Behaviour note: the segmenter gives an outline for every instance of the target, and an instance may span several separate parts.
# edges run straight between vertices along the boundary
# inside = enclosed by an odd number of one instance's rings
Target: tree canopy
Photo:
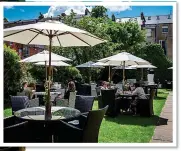
[[[159,45],[151,44],[146,46],[146,37],[145,30],[141,30],[140,26],[135,22],[130,21],[123,23],[118,23],[113,20],[105,15],[107,10],[104,6],[97,6],[92,9],[90,17],[86,16],[80,19],[81,20],[76,20],[75,17],[76,14],[72,9],[70,15],[64,15],[62,19],[65,24],[85,30],[99,37],[108,41],[107,43],[100,44],[93,47],[71,47],[67,48],[57,47],[53,47],[52,51],[58,54],[69,58],[73,60],[71,63],[74,66],[90,61],[96,61],[103,58],[125,51],[142,58],[149,61],[154,65],[160,67],[156,71],[156,77],[160,79],[162,75],[159,73],[161,68],[164,69],[160,72],[165,73],[168,71],[163,71],[166,67],[171,65],[171,61],[164,55],[163,50]],[[96,69],[91,71],[93,76],[93,80],[97,80],[99,77],[107,80],[108,71],[107,67],[103,70]],[[83,78],[86,82],[89,78],[90,72],[87,72],[91,69],[82,69],[80,73],[78,72],[73,68],[70,70],[75,70],[75,77],[80,77],[81,72]],[[69,68],[57,68],[59,69],[56,74],[61,76],[62,81],[66,81],[64,80],[68,77],[61,72],[64,71],[70,73]],[[120,70],[115,73],[120,76],[122,80]],[[169,74],[166,75],[170,77]],[[129,77],[129,70],[128,75]],[[40,71],[43,72],[45,71]]]
[[[107,15],[106,16],[107,9],[103,6],[94,6],[96,7],[92,8],[91,17],[99,18],[100,17],[106,17]]]

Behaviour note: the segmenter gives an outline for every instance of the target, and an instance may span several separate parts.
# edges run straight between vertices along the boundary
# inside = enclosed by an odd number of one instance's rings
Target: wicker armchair
[[[78,95],[77,97],[76,95],[75,108],[78,109],[81,113],[90,112],[88,111],[92,110],[93,105],[95,97],[93,96],[86,96]]]
[[[87,116],[81,115],[79,118],[79,125],[77,126],[72,125],[64,121],[59,121],[59,123],[53,125],[55,126],[54,129],[55,130],[54,135],[54,141],[57,142],[64,142],[68,143],[73,142],[71,143],[79,142],[96,143],[98,142],[98,138],[100,126],[103,118],[108,108],[108,106],[105,106],[107,107],[98,110],[94,110],[90,111],[89,112]]]
[[[28,142],[29,136],[28,126],[28,122],[26,121],[27,122],[22,122],[17,124],[6,127],[4,127],[4,142],[7,143],[17,143]]]

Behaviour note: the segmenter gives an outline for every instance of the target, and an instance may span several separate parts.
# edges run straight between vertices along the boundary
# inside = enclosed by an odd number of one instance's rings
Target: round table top
[[[43,120],[41,121],[45,120],[45,107],[43,106],[41,107],[34,107],[22,109],[15,112],[14,115],[19,118],[26,120]],[[78,110],[73,108],[67,107],[62,107],[54,106],[51,108],[52,116],[51,120],[57,120],[70,119],[76,117],[77,117],[82,113]]]

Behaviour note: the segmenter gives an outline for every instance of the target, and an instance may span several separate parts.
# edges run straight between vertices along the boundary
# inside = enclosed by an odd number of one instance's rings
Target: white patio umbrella
[[[145,68],[150,69],[157,68],[157,67],[150,64],[151,65],[133,65],[130,67],[141,68],[141,72],[142,76],[141,74],[141,80],[143,80],[143,69]]]
[[[129,66],[124,66],[126,67],[121,66],[118,66],[113,68],[114,69],[125,69],[130,70],[128,69],[132,70],[130,69],[137,69],[135,67]]]
[[[21,62],[49,62],[49,51],[45,50],[42,51],[36,54],[26,58],[20,61]],[[58,55],[52,52],[51,53],[51,61],[72,61],[71,59]],[[45,66],[45,63],[44,64]]]
[[[111,79],[111,75],[110,77],[111,73],[111,68],[109,67],[114,66],[118,66],[121,64],[117,63],[112,62],[114,63],[112,63],[109,61],[105,63],[101,62],[97,62],[94,64],[92,65],[105,66],[109,66],[108,80],[110,83]]]
[[[52,66],[71,66],[71,65],[66,63],[62,61],[58,61],[54,62],[52,60],[51,65]],[[43,62],[39,62],[35,63],[35,65],[45,65],[45,63]],[[46,62],[46,66],[49,66],[49,64],[50,63]]]
[[[101,65],[96,65],[95,62],[90,61],[76,66],[78,68],[93,68],[91,67],[98,68],[103,68],[103,66]]]
[[[52,67],[52,81],[53,81],[53,66],[72,66],[70,64],[68,64],[62,61],[56,61],[54,62],[53,61],[51,62],[51,67]],[[44,62],[37,62],[37,63],[35,63],[35,65],[42,65],[45,66],[46,70],[48,65],[49,66],[49,63],[47,61],[46,64]],[[47,74],[47,72],[46,73]],[[46,66],[45,65],[46,65]],[[47,71],[47,70],[46,71]]]
[[[90,61],[76,66],[78,68],[90,68],[90,72],[92,68],[105,68],[101,65],[95,65],[95,62]],[[89,82],[91,82],[91,73],[89,77]]]
[[[173,69],[173,67],[169,67],[168,69]]]
[[[21,62],[27,62],[25,63],[29,62],[33,62],[31,63],[36,62],[41,62],[39,63],[45,65],[46,79],[47,81],[47,70],[46,66],[48,65],[49,61],[49,51],[45,50],[42,51],[36,54],[26,58],[20,61]],[[72,60],[65,57],[58,55],[52,52],[51,53],[51,65],[53,62],[62,61],[70,61]],[[61,62],[61,66],[63,63],[65,64],[64,62]]]
[[[131,54],[126,52],[122,52],[122,53],[117,54],[109,57],[98,60],[100,62],[106,63],[106,62],[108,63],[109,61],[109,64],[115,64],[113,63],[121,65],[124,67],[123,70],[123,84],[125,80],[125,66],[136,65],[146,65],[150,64],[149,62],[145,60],[135,56]]]
[[[42,22],[38,22],[34,24],[25,25],[17,26],[10,28],[4,29],[4,41],[9,41],[23,44],[27,45],[31,44],[36,45],[49,45],[49,62],[48,83],[48,99],[46,107],[46,119],[50,119],[51,117],[50,89],[51,71],[50,66],[51,68],[51,56],[52,46],[70,47],[73,46],[93,46],[101,43],[106,42],[106,41],[95,36],[83,30],[78,29],[64,24],[56,21],[48,20],[50,21]]]

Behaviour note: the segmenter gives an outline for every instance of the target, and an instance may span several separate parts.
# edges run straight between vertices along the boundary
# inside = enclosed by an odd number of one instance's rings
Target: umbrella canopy
[[[169,67],[168,69],[173,69],[173,67]]]
[[[100,62],[112,64],[115,64],[120,65],[124,62],[125,62],[125,66],[136,65],[147,65],[151,64],[149,62],[145,60],[135,56],[131,54],[126,52],[122,52],[122,53],[117,54],[109,57],[98,60]]]
[[[157,68],[157,67],[150,64],[151,65],[133,65],[130,67],[137,68]]]
[[[49,62],[49,51],[44,50],[44,51],[38,53],[22,60],[19,62]],[[71,61],[71,59],[66,58],[62,56],[56,54],[52,52],[51,53],[51,61]],[[44,64],[45,66],[45,63]]]
[[[118,66],[113,68],[114,69],[137,69],[135,67],[129,66],[124,67],[122,66]]]
[[[31,44],[36,45],[49,45],[49,52],[50,50],[49,57],[49,61],[48,82],[48,96],[46,102],[46,106],[45,119],[51,119],[51,108],[50,95],[51,75],[51,56],[52,46],[60,46],[64,47],[77,46],[92,46],[105,42],[107,42],[83,30],[78,29],[53,20],[48,20],[50,21],[42,22],[38,22],[34,24],[25,25],[17,26],[10,28],[4,29],[4,41],[9,41],[23,44],[27,45]]]
[[[103,66],[120,66],[120,63],[118,62],[112,62],[108,61],[105,63],[101,62],[97,62],[92,65]]]
[[[105,40],[103,40],[83,30],[81,30],[77,28],[71,27],[60,22],[56,21],[48,20],[50,21],[42,22],[38,22],[34,24],[23,25],[21,26],[17,26],[10,28],[4,29],[4,40],[23,44],[27,45],[31,44],[36,45],[49,45],[50,43],[50,36],[51,38],[52,46],[60,46],[64,47],[77,46],[93,46],[97,44],[105,42]]]
[[[95,62],[90,61],[85,63],[84,63],[77,66],[75,67],[80,68],[105,68],[103,66],[99,65],[95,65],[94,66]],[[89,82],[91,82],[91,70],[89,70]]]
[[[70,66],[72,66],[62,61],[54,61],[56,62],[51,62],[51,66]],[[45,70],[46,68],[46,79],[47,77],[47,66],[49,66],[49,63],[47,62],[38,62],[34,64],[36,65],[40,65],[45,66],[46,64]],[[52,68],[52,82],[53,80],[53,67]]]
[[[146,68],[150,69],[157,68],[157,67],[150,64],[148,65],[132,65],[131,67],[137,68],[141,68],[141,80],[143,80],[143,69]]]
[[[57,61],[55,62],[51,62],[51,66],[72,66],[62,61]],[[39,62],[35,63],[35,65],[44,65],[45,67],[45,62]],[[48,62],[46,62],[46,66],[49,66]]]
[[[85,63],[84,63],[77,66],[75,67],[80,68],[90,68],[88,67],[93,68],[91,67],[96,68],[103,68],[103,66],[101,65],[95,65],[95,62],[90,61]]]
[[[146,65],[150,64],[149,62],[145,60],[135,56],[129,53],[125,52],[121,52],[121,53],[105,58],[98,60],[100,62],[112,64],[116,64],[121,65],[124,67],[123,70],[123,83],[125,80],[125,66],[136,65]]]

